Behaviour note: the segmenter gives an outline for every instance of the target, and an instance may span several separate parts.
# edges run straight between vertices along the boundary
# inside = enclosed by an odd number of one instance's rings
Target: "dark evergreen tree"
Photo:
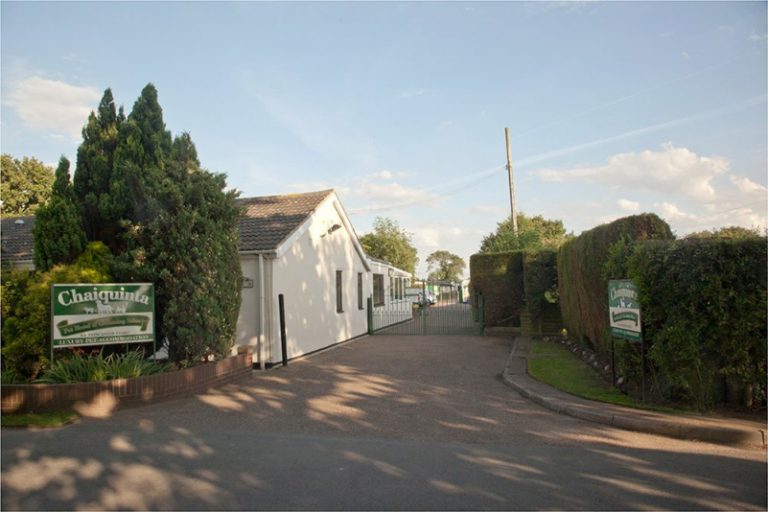
[[[113,177],[110,190],[110,207],[112,220],[126,227],[152,219],[157,215],[161,207],[158,203],[158,191],[166,177],[165,165],[171,150],[171,134],[166,130],[157,96],[157,89],[149,83],[142,91],[126,121],[121,127],[113,165]]]
[[[82,132],[83,140],[77,151],[77,162],[75,175],[73,181],[75,194],[81,211],[83,227],[89,240],[107,241],[113,238],[116,232],[116,225],[111,217],[109,196],[113,170],[114,155],[117,145],[119,132],[124,119],[122,108],[117,112],[111,90],[106,89],[96,112],[92,112]]]
[[[80,222],[80,215],[75,202],[75,198],[69,172],[70,162],[62,155],[56,172],[50,201],[39,208],[36,215],[36,223],[33,231],[34,257],[35,265],[38,270],[46,271],[55,265],[61,263],[71,263],[82,253],[86,245],[86,237]]]
[[[122,254],[116,259],[115,274],[120,279],[156,282],[156,308],[159,340],[167,343],[171,360],[194,364],[209,355],[219,358],[226,356],[234,343],[240,300],[241,271],[237,249],[237,222],[241,212],[235,203],[236,193],[226,193],[225,175],[216,175],[201,169],[196,149],[189,134],[185,133],[173,140],[165,127],[155,88],[148,84],[122,127],[114,164],[115,177],[111,191],[114,210],[125,229],[121,243]]]

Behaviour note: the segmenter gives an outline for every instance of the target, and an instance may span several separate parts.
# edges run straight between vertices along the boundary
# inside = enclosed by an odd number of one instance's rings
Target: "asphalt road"
[[[510,349],[508,340],[474,337],[414,337],[376,336],[356,341],[283,368],[261,372],[211,392],[144,407],[119,411],[105,419],[86,419],[65,428],[44,431],[2,430],[2,510],[163,509],[461,510],[492,509],[766,509],[766,452],[670,439],[620,430],[552,413],[520,397],[498,379]]]

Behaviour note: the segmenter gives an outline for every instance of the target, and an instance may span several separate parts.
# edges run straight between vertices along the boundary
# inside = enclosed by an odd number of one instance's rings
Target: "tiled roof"
[[[23,217],[9,217],[3,218],[0,222],[0,234],[2,237],[2,244],[0,248],[0,256],[2,260],[15,262],[24,261],[32,261],[33,239],[33,229],[35,222],[35,216],[25,216]]]
[[[240,206],[245,207],[245,211],[239,222],[239,232],[240,238],[239,251],[272,251],[302,224],[333,191],[332,189],[308,193],[244,198],[238,200]]]

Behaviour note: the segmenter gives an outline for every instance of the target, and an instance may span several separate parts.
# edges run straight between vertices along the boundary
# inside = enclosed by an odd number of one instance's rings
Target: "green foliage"
[[[373,232],[366,234],[359,239],[365,251],[369,256],[387,261],[391,264],[414,275],[418,260],[416,248],[412,244],[412,235],[401,228],[396,221],[386,218],[376,217],[373,226]]]
[[[549,342],[535,341],[533,347],[534,356],[528,360],[528,371],[532,377],[556,388],[577,396],[593,400],[627,406],[638,407],[642,405],[629,396],[623,394],[602,379],[600,375],[590,366],[573,354],[563,346]]]
[[[462,258],[457,255],[444,250],[438,250],[429,255],[426,260],[430,271],[429,275],[429,279],[440,281],[453,282],[458,282],[466,266],[466,264]],[[436,270],[432,271],[433,267]]]
[[[520,212],[517,217],[518,233],[514,233],[511,216],[497,225],[497,230],[484,238],[481,244],[480,253],[506,252],[520,250],[556,249],[568,238],[562,220],[549,220],[540,215],[530,217]]]
[[[729,387],[741,394],[744,389],[756,391],[764,401],[766,374],[766,267],[768,263],[766,238],[696,238],[679,241],[635,244],[627,256],[627,274],[637,284],[642,306],[644,335],[652,343],[647,356],[653,365],[655,393],[668,400],[690,402],[702,409],[727,400],[725,389]]]
[[[52,283],[91,283],[110,282],[110,276],[104,271],[104,263],[90,268],[89,263],[105,259],[107,249],[100,243],[90,243],[83,254],[73,264],[54,266],[50,271],[33,274],[26,272],[11,271],[3,276],[2,290],[3,294],[2,307],[3,318],[2,331],[2,353],[4,365],[25,379],[33,379],[47,365],[50,352],[50,298]]]
[[[477,293],[483,294],[485,301],[485,320],[487,326],[495,326],[512,324],[519,325],[520,312],[523,307],[524,294],[523,275],[523,251],[501,253],[472,255],[470,259],[471,293],[473,297]]]
[[[717,229],[712,231],[706,230],[689,234],[685,238],[689,239],[696,238],[707,238],[740,239],[758,239],[766,235],[760,232],[760,230],[756,228],[748,228],[737,226],[730,226]]]
[[[225,176],[194,170],[180,182],[179,189],[167,189],[187,201],[175,201],[166,197],[166,208],[137,232],[136,249],[125,254],[121,261],[131,258],[123,268],[129,279],[144,280],[149,279],[157,283],[156,294],[156,309],[159,320],[158,339],[169,341],[169,358],[174,361],[198,362],[209,354],[219,358],[226,357],[234,343],[240,304],[240,288],[241,271],[237,249],[237,222],[241,212],[235,202],[236,194],[222,192],[226,185]]]
[[[73,412],[67,411],[63,412],[28,413],[20,414],[2,414],[2,427],[21,428],[25,427],[46,428],[51,428],[63,426],[77,419],[78,415]]]
[[[36,269],[45,271],[60,263],[71,263],[83,250],[86,244],[85,234],[81,227],[78,209],[74,202],[74,196],[69,174],[69,162],[65,157],[61,157],[57,170],[51,198],[49,202],[38,209],[33,233],[34,239],[34,259]]]
[[[122,224],[134,225],[148,221],[156,216],[161,209],[158,196],[161,187],[167,183],[166,165],[171,151],[172,140],[170,132],[166,130],[156,88],[149,83],[142,91],[126,121],[122,124],[118,134],[118,141],[114,156],[113,169],[109,198],[111,219]]]
[[[117,145],[118,134],[124,120],[122,109],[117,113],[111,89],[106,89],[96,112],[91,113],[83,130],[83,141],[78,148],[76,170],[73,181],[75,195],[78,199],[85,231],[89,240],[111,240],[117,227],[112,218],[109,198],[112,176],[114,155]]]
[[[557,296],[557,252],[553,250],[541,250],[543,251],[525,253],[523,260],[523,278],[526,307],[533,321],[537,322],[541,320],[546,309],[551,307]]]
[[[168,364],[160,364],[144,358],[143,352],[134,350],[121,354],[114,353],[104,357],[102,352],[95,356],[89,356],[78,354],[74,354],[69,358],[57,360],[34,382],[52,384],[87,382],[94,382],[126,378],[133,378],[166,372],[172,367]]]
[[[84,131],[84,139],[78,151],[78,170],[75,176],[75,190],[88,226],[88,236],[105,242],[116,255],[111,271],[118,281],[142,281],[155,283],[158,340],[168,343],[170,359],[195,364],[207,356],[225,357],[234,344],[237,318],[239,313],[241,272],[237,250],[237,223],[240,213],[235,203],[236,193],[226,193],[225,176],[213,174],[202,169],[190,136],[185,133],[173,140],[165,126],[156,88],[150,83],[143,90],[127,118],[115,111],[111,92],[107,90],[97,112],[92,114]]]
[[[557,257],[559,302],[564,323],[569,332],[583,340],[588,340],[596,350],[608,351],[609,339],[607,284],[604,265],[609,256],[609,249],[619,240],[673,239],[673,235],[668,225],[654,214],[644,214],[624,218],[594,228],[573,239],[567,241],[560,247]]]
[[[0,195],[2,199],[0,206],[0,213],[4,216],[17,216],[33,214],[39,206],[45,203],[50,196],[54,178],[52,170],[36,159],[25,157],[21,160],[16,159],[8,154],[3,154],[0,160]]]

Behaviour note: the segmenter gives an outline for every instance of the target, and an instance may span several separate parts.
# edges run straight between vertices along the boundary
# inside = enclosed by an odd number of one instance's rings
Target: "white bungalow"
[[[254,361],[267,366],[310,353],[368,333],[366,299],[371,295],[370,266],[353,228],[334,190],[309,193],[239,199],[246,212],[239,222],[241,267],[244,279],[236,345],[253,347]],[[285,353],[282,347],[281,324],[285,331]],[[281,296],[284,308],[284,317],[281,323],[280,306]]]

